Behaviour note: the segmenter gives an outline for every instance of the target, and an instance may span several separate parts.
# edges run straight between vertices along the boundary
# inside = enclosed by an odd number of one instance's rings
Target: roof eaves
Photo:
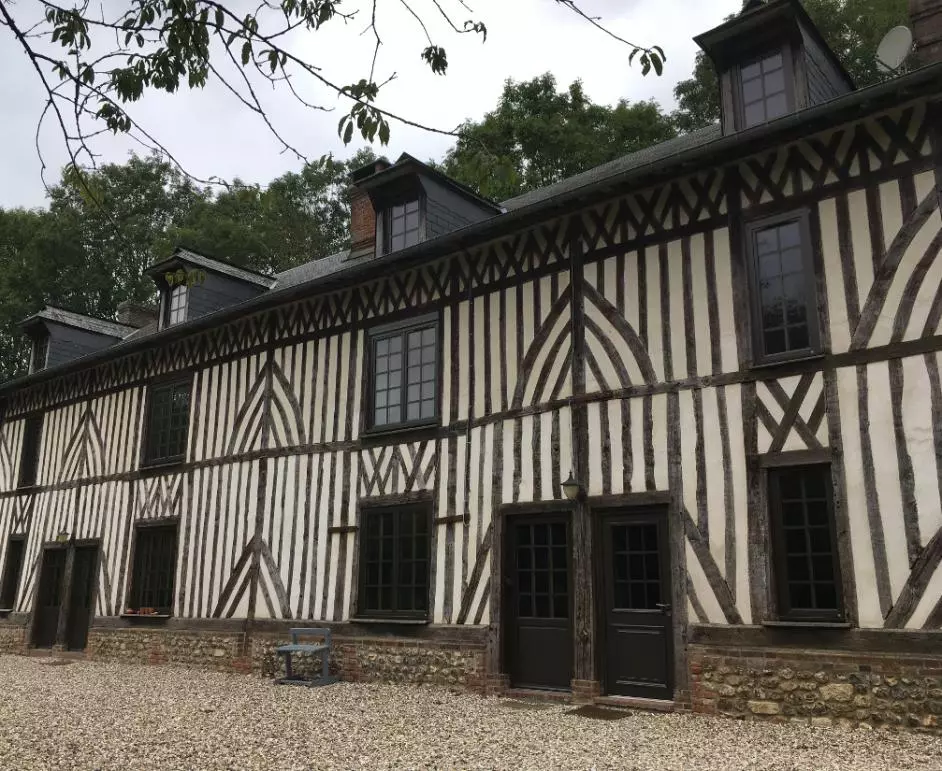
[[[0,394],[19,387],[63,375],[72,370],[94,365],[100,360],[181,337],[252,312],[257,312],[307,295],[314,289],[323,291],[353,280],[368,280],[375,273],[411,267],[501,236],[511,227],[520,227],[550,216],[568,204],[591,205],[592,200],[610,195],[615,188],[636,187],[662,177],[689,173],[706,165],[718,166],[758,151],[772,142],[793,135],[797,127],[806,129],[801,135],[814,133],[853,118],[853,112],[869,114],[927,93],[927,86],[938,88],[942,63],[936,63],[883,83],[849,93],[830,101],[741,132],[724,136],[677,154],[612,175],[464,227],[383,258],[346,263],[349,267],[295,285],[273,290],[192,321],[170,327],[140,339],[120,343],[105,350],[0,384]]]

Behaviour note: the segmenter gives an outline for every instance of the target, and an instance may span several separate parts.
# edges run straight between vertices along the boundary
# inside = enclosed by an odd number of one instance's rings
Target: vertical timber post
[[[589,700],[600,693],[596,664],[596,638],[593,576],[592,531],[589,506],[585,494],[580,494],[574,504],[572,519],[572,555],[574,596],[573,607],[573,695],[575,700]],[[583,243],[581,235],[581,218],[570,221],[569,233],[572,355],[572,386],[573,396],[572,415],[573,471],[584,491],[589,478],[587,405],[579,399],[585,394],[585,336],[583,283]]]
[[[264,508],[266,500],[268,471],[273,461],[270,457],[262,457],[259,462],[256,506],[252,547],[252,561],[250,569],[250,581],[248,607],[243,635],[238,654],[245,665],[251,666],[252,652],[251,637],[253,623],[255,619],[260,577],[264,519]],[[264,369],[265,377],[262,408],[263,414],[261,436],[261,450],[268,449],[271,431],[271,409],[273,386],[274,346],[276,313],[272,311],[265,323],[267,336]]]

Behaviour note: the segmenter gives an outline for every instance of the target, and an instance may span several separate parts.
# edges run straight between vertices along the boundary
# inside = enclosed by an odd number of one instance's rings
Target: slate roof
[[[134,327],[125,325],[113,321],[100,319],[47,305],[43,310],[29,317],[20,323],[20,326],[27,326],[37,321],[42,320],[48,321],[119,339],[123,339],[138,330]]]
[[[505,212],[392,254],[349,260],[347,250],[288,269],[270,278],[184,250],[178,252],[195,265],[204,260],[207,267],[244,277],[270,289],[258,296],[172,328],[160,330],[153,324],[138,330],[111,322],[72,314],[79,321],[125,330],[123,341],[100,352],[0,384],[0,393],[18,387],[21,383],[55,376],[58,371],[139,347],[152,337],[157,339],[173,337],[217,323],[223,323],[242,314],[300,296],[309,288],[378,273],[373,266],[388,263],[390,270],[465,247],[469,243],[481,242],[542,215],[553,207],[588,197],[594,192],[650,175],[675,173],[694,164],[723,163],[765,143],[789,138],[797,131],[815,131],[831,125],[837,120],[851,118],[918,95],[937,92],[942,72],[942,63],[936,63],[883,83],[853,91],[832,100],[732,135],[723,136],[718,124],[651,146],[553,184],[502,202]]]
[[[574,191],[581,187],[591,185],[652,163],[656,163],[675,155],[707,144],[722,137],[721,127],[718,123],[640,150],[567,178],[557,183],[537,189],[505,201],[501,205],[508,211],[539,203],[565,193]]]
[[[145,273],[149,275],[160,272],[161,266],[176,259],[241,280],[245,282],[261,286],[265,288],[271,288],[275,282],[273,278],[257,272],[242,268],[225,261],[217,260],[179,246],[170,257],[153,264],[146,269]]]

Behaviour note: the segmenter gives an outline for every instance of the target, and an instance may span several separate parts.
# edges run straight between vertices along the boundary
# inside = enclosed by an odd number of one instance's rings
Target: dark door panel
[[[86,647],[89,628],[94,608],[98,555],[98,546],[78,546],[75,551],[70,594],[68,617],[66,627],[66,644],[69,650],[82,650]]]
[[[670,604],[671,580],[666,512],[647,511],[607,517],[602,527],[601,551],[604,558],[605,642],[606,689],[609,694],[664,699],[673,698],[672,620]]]
[[[506,606],[508,610],[508,671],[513,686],[540,689],[569,689],[572,677],[572,653],[570,541],[568,520],[564,515],[514,517],[507,520],[507,559],[505,565]]]
[[[35,647],[44,648],[52,647],[55,643],[62,602],[66,552],[65,548],[48,548],[43,552],[34,614],[33,643]]]

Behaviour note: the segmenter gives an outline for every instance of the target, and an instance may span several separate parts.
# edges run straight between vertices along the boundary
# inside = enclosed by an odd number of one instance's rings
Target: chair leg
[[[327,679],[329,675],[329,650],[323,650],[322,653],[322,678]]]

